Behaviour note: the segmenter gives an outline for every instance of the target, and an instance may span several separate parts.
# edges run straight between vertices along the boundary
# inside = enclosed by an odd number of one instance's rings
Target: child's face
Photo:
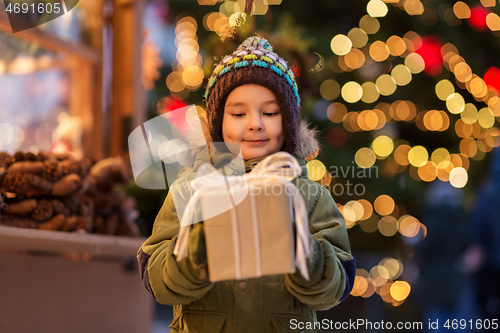
[[[235,143],[240,147],[243,158],[246,160],[269,155],[278,151],[284,146],[284,137],[282,127],[282,114],[275,95],[268,89],[262,86],[254,84],[247,84],[235,88],[229,95],[225,104],[222,128],[223,140],[226,142]]]

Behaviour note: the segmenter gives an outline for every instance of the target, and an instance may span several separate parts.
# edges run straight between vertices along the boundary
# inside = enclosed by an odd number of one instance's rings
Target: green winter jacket
[[[308,179],[308,175],[304,159],[296,157],[303,170],[302,174],[293,181],[305,198],[314,248],[312,258],[308,262],[310,280],[306,281],[298,271],[294,274],[278,275],[242,280],[235,280],[212,283],[195,268],[188,258],[178,262],[173,252],[179,229],[179,222],[170,191],[155,221],[152,234],[140,248],[138,254],[141,277],[144,285],[157,301],[164,304],[174,305],[173,321],[170,326],[173,333],[180,332],[214,333],[223,332],[253,333],[260,332],[290,332],[292,319],[298,322],[316,322],[316,310],[329,310],[347,297],[351,291],[355,275],[355,262],[351,253],[345,222],[330,193],[326,188]],[[175,181],[186,189],[196,173],[192,172]],[[244,161],[247,172],[258,162],[265,157]],[[194,171],[207,159],[197,158]],[[307,330],[303,332],[320,332],[320,330]]]

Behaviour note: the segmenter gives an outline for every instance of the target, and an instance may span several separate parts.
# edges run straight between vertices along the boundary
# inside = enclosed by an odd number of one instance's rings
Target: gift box
[[[233,198],[244,197],[240,202],[219,215],[204,219],[203,225],[205,234],[209,276],[211,281],[254,278],[266,275],[284,274],[295,272],[294,257],[294,236],[292,226],[292,204],[291,197],[286,194],[284,184],[276,183],[237,189],[231,192]],[[231,202],[228,198],[228,190],[217,190],[201,197],[201,204],[202,214],[223,202]]]
[[[301,173],[302,169],[294,157],[284,152],[278,152],[261,161],[250,173],[240,176],[228,176],[216,170],[208,163],[201,166],[196,177],[190,184],[194,192],[182,214],[181,226],[174,253],[179,261],[187,257],[190,230],[196,214],[201,211],[205,236],[210,281],[237,280],[271,275],[293,273],[297,267],[308,281],[306,258],[309,254],[309,231],[306,206],[303,198],[291,180],[295,179]],[[295,241],[293,226],[294,220],[297,232]]]

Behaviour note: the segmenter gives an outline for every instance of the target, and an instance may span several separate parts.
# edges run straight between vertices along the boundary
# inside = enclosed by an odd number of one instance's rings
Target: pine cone
[[[48,179],[51,180],[59,180],[63,175],[63,174],[59,167],[59,161],[53,158],[44,161],[43,176]]]
[[[38,229],[49,230],[60,230],[63,226],[65,222],[65,218],[64,215],[60,214],[55,216],[52,219],[47,222],[40,224],[39,223]]]
[[[0,167],[3,167],[7,169],[9,166],[15,162],[14,157],[13,157],[9,154],[5,152],[0,152]]]
[[[21,151],[17,151],[14,155],[14,161],[16,162],[23,161],[25,160],[25,156],[23,152]]]
[[[31,152],[26,152],[24,155],[24,160],[27,161],[37,161],[37,156]]]
[[[58,181],[54,184],[51,195],[56,196],[66,196],[71,194],[78,190],[82,186],[82,181],[80,177],[76,174],[69,174]]]
[[[50,201],[43,199],[38,202],[38,204],[33,211],[32,216],[34,219],[39,221],[43,221],[47,220],[52,217],[54,211],[52,203]]]
[[[83,176],[84,166],[82,162],[69,159],[60,162],[60,166],[59,164],[60,169],[64,175],[72,174],[78,174],[79,176]]]
[[[4,189],[8,192],[19,193],[25,193],[29,186],[29,184],[26,178],[27,178],[25,174],[17,173],[7,173],[4,178],[3,185]]]
[[[6,210],[4,211],[8,214],[17,215],[26,215],[32,212],[36,207],[38,203],[36,199],[27,199],[29,200],[25,200],[18,202],[10,204]]]
[[[18,162],[13,164],[9,167],[8,172],[15,172],[26,173],[41,174],[43,171],[44,166],[43,162],[35,161],[21,161],[23,162]]]

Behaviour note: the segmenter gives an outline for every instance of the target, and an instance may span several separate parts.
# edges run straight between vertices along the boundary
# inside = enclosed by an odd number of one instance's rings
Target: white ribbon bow
[[[295,218],[297,231],[295,264],[305,279],[309,281],[306,259],[310,254],[309,235],[309,229],[307,213],[307,208],[303,198],[295,185],[289,183],[303,172],[300,165],[294,157],[288,153],[284,152],[278,152],[267,157],[255,166],[252,171],[245,175],[237,176],[226,176],[215,170],[211,164],[207,163],[200,166],[195,179],[189,183],[194,192],[185,209],[180,222],[181,227],[179,231],[178,239],[173,252],[176,256],[178,262],[188,256],[188,247],[190,231],[190,226],[193,222],[196,206],[200,199],[202,193],[216,189],[228,189],[232,192],[248,186],[255,186],[269,184],[281,183],[290,190],[295,213]]]

